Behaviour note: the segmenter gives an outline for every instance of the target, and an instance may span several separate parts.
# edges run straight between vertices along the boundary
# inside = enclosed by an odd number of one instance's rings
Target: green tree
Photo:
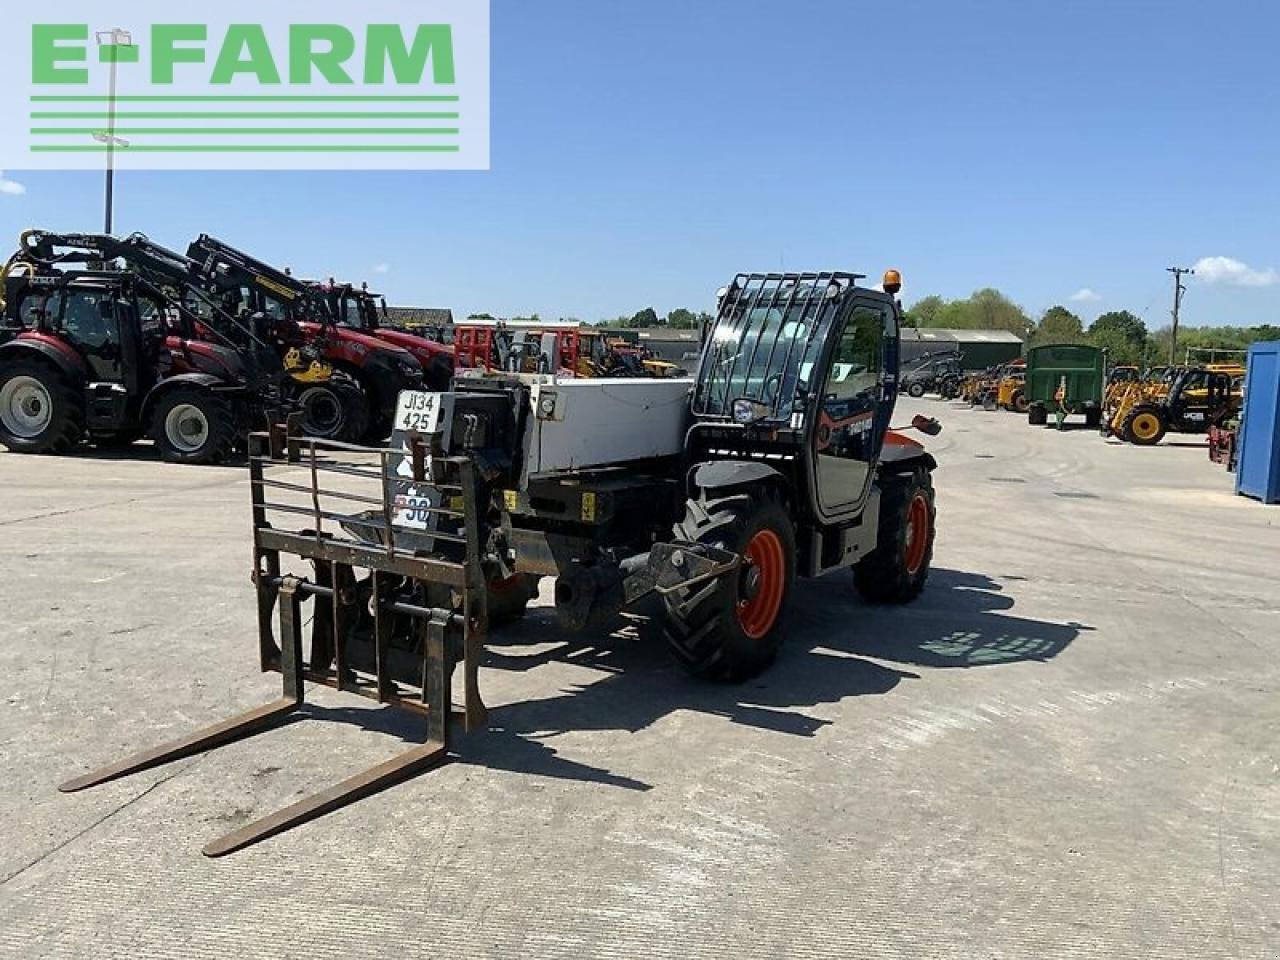
[[[975,329],[1008,330],[1027,340],[1035,325],[1022,308],[999,291],[993,288],[985,288],[975,292],[969,299]]]
[[[677,308],[669,313],[666,319],[666,326],[673,329],[696,329],[700,325],[698,315],[687,309],[683,308]]]
[[[1127,364],[1140,365],[1146,362],[1156,345],[1150,342],[1148,332],[1144,322],[1130,311],[1122,310],[1101,314],[1090,326],[1088,332],[1090,342],[1108,352],[1110,361],[1114,364]],[[1167,354],[1167,343],[1164,350]]]
[[[634,328],[657,327],[662,325],[661,320],[653,307],[647,307],[632,316],[627,326]]]
[[[905,317],[908,326],[926,328],[939,326],[937,319],[940,312],[945,305],[943,298],[937,295],[929,295],[918,301],[905,311]]]
[[[1055,305],[1044,312],[1032,336],[1032,341],[1038,344],[1061,343],[1076,343],[1084,340],[1082,320],[1077,315],[1061,305]]]

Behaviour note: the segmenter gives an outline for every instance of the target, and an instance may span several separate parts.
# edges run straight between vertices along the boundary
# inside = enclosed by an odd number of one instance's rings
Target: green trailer
[[[1025,390],[1028,402],[1028,424],[1045,425],[1051,413],[1056,415],[1059,427],[1067,415],[1083,414],[1087,426],[1097,428],[1101,421],[1106,372],[1104,352],[1096,347],[1080,344],[1037,345],[1028,350],[1027,357]]]

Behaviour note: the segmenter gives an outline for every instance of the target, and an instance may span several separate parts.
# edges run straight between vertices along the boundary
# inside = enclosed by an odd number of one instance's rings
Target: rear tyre
[[[913,398],[919,398],[923,397],[926,391],[923,383],[919,382],[913,382],[907,386],[907,394]]]
[[[854,586],[867,602],[879,604],[901,604],[911,601],[922,591],[929,573],[935,537],[936,510],[931,476],[927,470],[916,470],[909,474],[888,476],[884,479],[881,492],[878,538],[876,549],[853,567]]]
[[[1029,402],[1023,392],[1019,391],[1014,394],[1011,403],[1011,408],[1018,413],[1026,413],[1029,408]]]
[[[362,440],[369,428],[370,410],[369,399],[357,381],[345,374],[335,371],[327,380],[305,386],[299,395],[299,401],[302,407],[302,429],[306,435],[317,438],[356,443]]]
[[[1096,429],[1100,427],[1102,420],[1102,411],[1100,407],[1089,407],[1084,411],[1085,423],[1088,428]]]
[[[208,390],[184,387],[166,392],[157,403],[152,416],[151,435],[164,461],[197,465],[220,464],[231,453],[236,433],[236,420],[233,407],[225,398]]]
[[[746,559],[740,571],[664,596],[667,641],[675,656],[695,675],[719,682],[737,682],[758,674],[772,663],[782,640],[777,626],[788,601],[794,577],[795,539],[791,518],[773,492],[757,487],[745,492],[722,496],[703,495],[687,502],[685,518],[674,528],[675,539],[709,545],[740,554]]]
[[[1126,441],[1138,445],[1156,445],[1162,440],[1168,428],[1163,414],[1158,408],[1150,406],[1140,406],[1131,412],[1123,424],[1122,435]]]
[[[1047,423],[1048,410],[1043,404],[1030,404],[1027,411],[1028,424],[1034,426],[1041,426]]]
[[[44,364],[18,361],[0,373],[0,443],[12,451],[22,453],[61,453],[79,444],[84,434],[84,415],[83,398],[53,370]]]

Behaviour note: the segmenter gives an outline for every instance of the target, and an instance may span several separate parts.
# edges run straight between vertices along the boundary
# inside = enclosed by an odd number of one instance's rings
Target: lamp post
[[[111,234],[113,226],[114,160],[114,151],[117,146],[128,146],[128,142],[115,136],[115,109],[118,55],[113,50],[109,57],[108,126],[106,132],[95,132],[93,136],[95,140],[106,144],[105,219],[104,233]],[[113,28],[108,31],[97,31],[95,37],[99,47],[111,47],[132,46],[131,33],[120,28]]]

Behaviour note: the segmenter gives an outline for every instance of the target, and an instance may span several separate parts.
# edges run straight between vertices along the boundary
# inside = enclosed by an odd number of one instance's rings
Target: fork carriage
[[[478,669],[488,629],[487,600],[478,533],[476,470],[469,457],[430,459],[421,440],[410,441],[407,449],[376,449],[291,435],[284,427],[251,436],[249,455],[261,670],[282,674],[281,698],[62,784],[62,792],[77,791],[226,744],[278,725],[304,707],[306,683],[327,686],[419,714],[425,719],[425,741],[415,748],[213,841],[203,849],[209,857],[228,854],[443,763],[448,757],[452,722],[469,731],[485,727],[488,715],[478,689]],[[393,478],[400,463],[409,463],[414,480],[424,482],[430,464],[432,486],[453,497],[439,507],[413,507],[436,515],[439,528],[428,538],[398,528]],[[310,579],[286,571],[281,556],[308,560],[314,570]],[[461,663],[462,709],[453,707],[453,676]],[[303,604],[313,603],[311,635],[304,639]],[[306,470],[308,483],[278,478],[280,471]]]

